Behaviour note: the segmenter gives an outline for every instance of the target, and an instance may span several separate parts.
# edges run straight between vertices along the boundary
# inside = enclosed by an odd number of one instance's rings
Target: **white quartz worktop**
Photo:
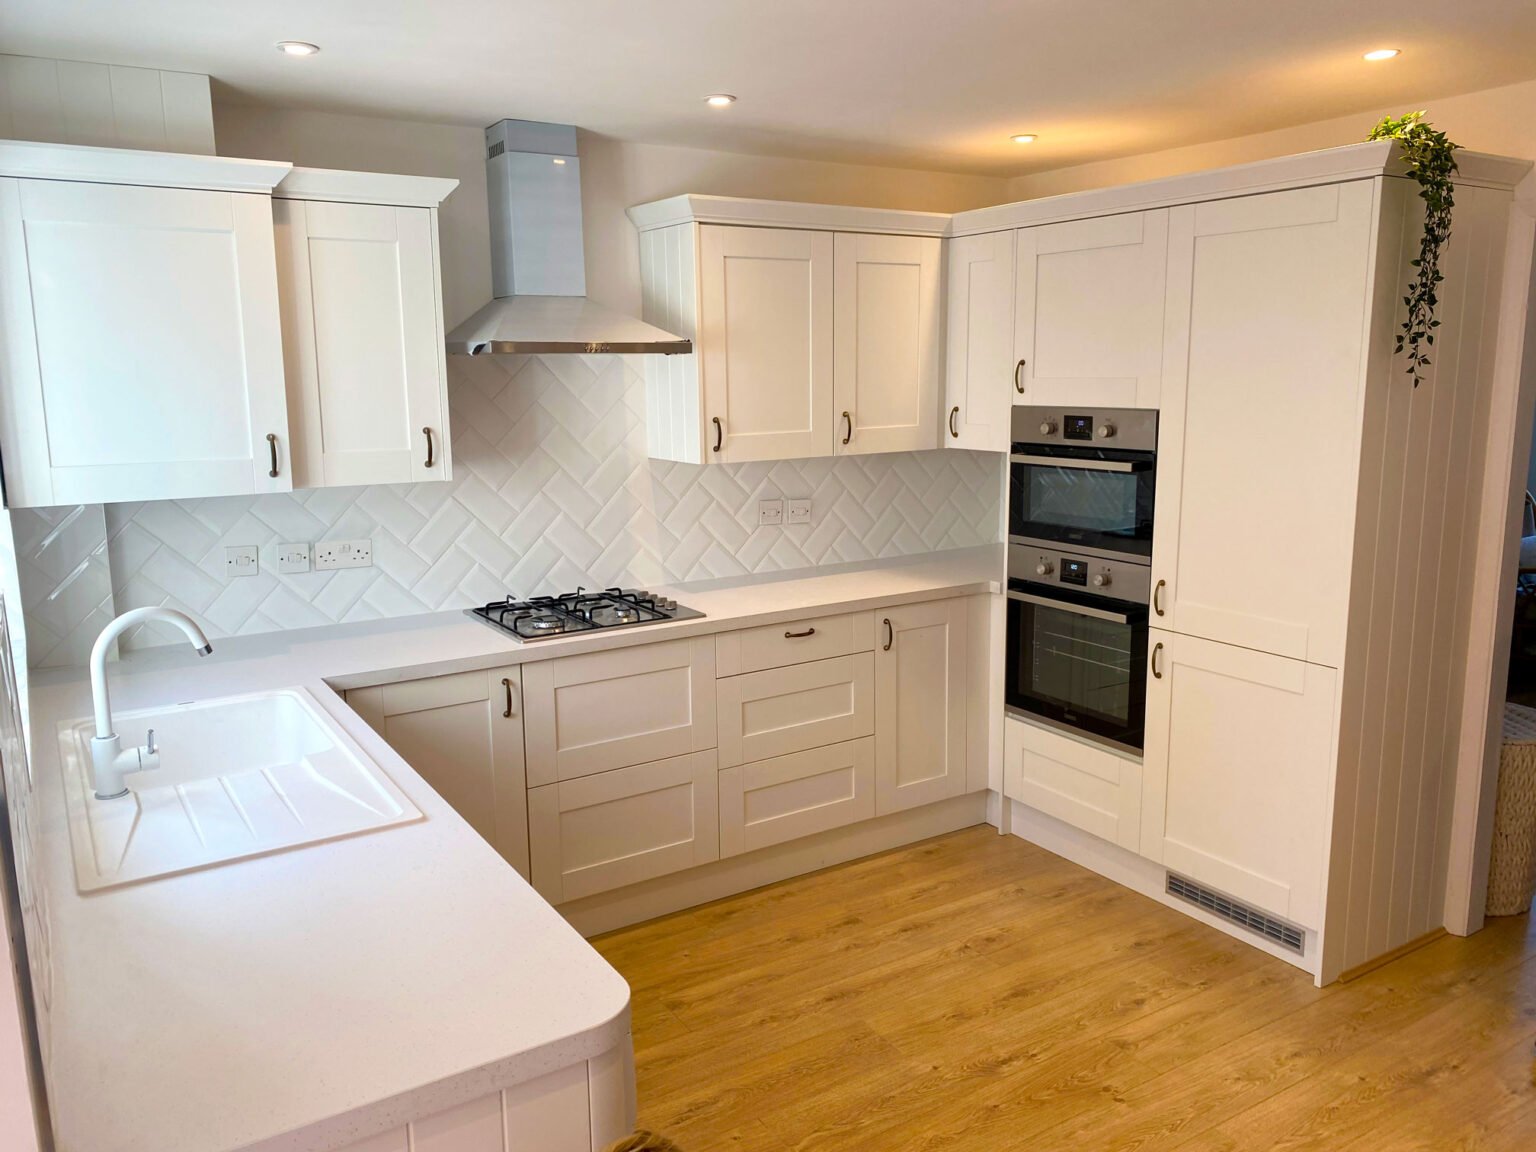
[[[707,618],[520,645],[480,621],[455,612],[215,641],[215,654],[199,661],[183,645],[130,656],[110,668],[114,711],[303,684],[427,817],[417,823],[83,896],[76,891],[59,774],[56,723],[90,714],[84,671],[33,674],[31,712],[41,860],[49,907],[48,1087],[59,1152],[319,1152],[603,1053],[627,1038],[629,994],[623,979],[344,704],[333,689],[548,658],[836,611],[999,589],[1003,550],[990,547],[937,554],[920,562],[870,564],[790,578],[731,581],[664,589]]]

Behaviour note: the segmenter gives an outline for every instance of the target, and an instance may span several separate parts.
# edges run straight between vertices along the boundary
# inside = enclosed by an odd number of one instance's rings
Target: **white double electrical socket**
[[[338,569],[367,567],[372,565],[371,540],[318,541],[314,547],[314,569],[318,571]]]
[[[786,523],[792,525],[803,525],[810,524],[812,519],[812,502],[810,498],[790,498],[787,502],[787,508]]]
[[[769,499],[759,501],[758,526],[780,526],[784,520],[784,501],[780,499]]]

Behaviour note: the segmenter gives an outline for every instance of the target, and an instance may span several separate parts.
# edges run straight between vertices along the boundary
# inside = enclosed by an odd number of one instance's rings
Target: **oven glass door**
[[[1019,445],[1010,459],[1009,535],[1145,557],[1151,556],[1156,467],[1150,454],[1101,452],[1089,457],[1054,453],[1038,448],[1021,454]]]
[[[1007,600],[1007,644],[1008,662],[1005,701],[1010,707],[1044,717],[1098,739],[1139,751],[1142,747],[1145,717],[1148,617],[1146,605],[1104,599],[1011,579]]]

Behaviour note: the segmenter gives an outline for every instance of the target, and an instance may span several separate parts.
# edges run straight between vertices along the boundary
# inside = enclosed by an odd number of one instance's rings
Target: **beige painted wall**
[[[638,243],[624,211],[630,205],[688,192],[952,212],[997,203],[1007,198],[1006,179],[757,156],[625,142],[583,133],[581,143],[588,293],[597,301],[639,312]],[[462,183],[442,208],[440,220],[446,322],[451,327],[490,298],[490,265],[482,131],[475,128],[219,103],[214,108],[217,145],[220,155],[286,160],[305,166],[360,169],[458,178]]]
[[[1536,80],[1525,83],[1327,120],[1275,131],[1029,175],[1008,180],[1007,201],[1022,200],[1153,179],[1358,142],[1384,116],[1424,108],[1436,127],[1445,131],[1458,143],[1471,150],[1536,159]]]

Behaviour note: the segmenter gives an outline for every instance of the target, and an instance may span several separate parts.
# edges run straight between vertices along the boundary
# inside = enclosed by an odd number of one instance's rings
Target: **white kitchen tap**
[[[108,624],[95,641],[90,658],[90,677],[95,717],[96,734],[91,743],[95,796],[103,800],[124,796],[128,790],[123,779],[126,773],[157,768],[160,761],[153,730],[149,730],[145,745],[124,750],[113,725],[106,673],[106,658],[113,641],[127,629],[149,621],[159,621],[175,625],[185,634],[202,657],[211,653],[212,647],[202,630],[190,617],[176,610],[160,607],[143,607],[123,613]]]

